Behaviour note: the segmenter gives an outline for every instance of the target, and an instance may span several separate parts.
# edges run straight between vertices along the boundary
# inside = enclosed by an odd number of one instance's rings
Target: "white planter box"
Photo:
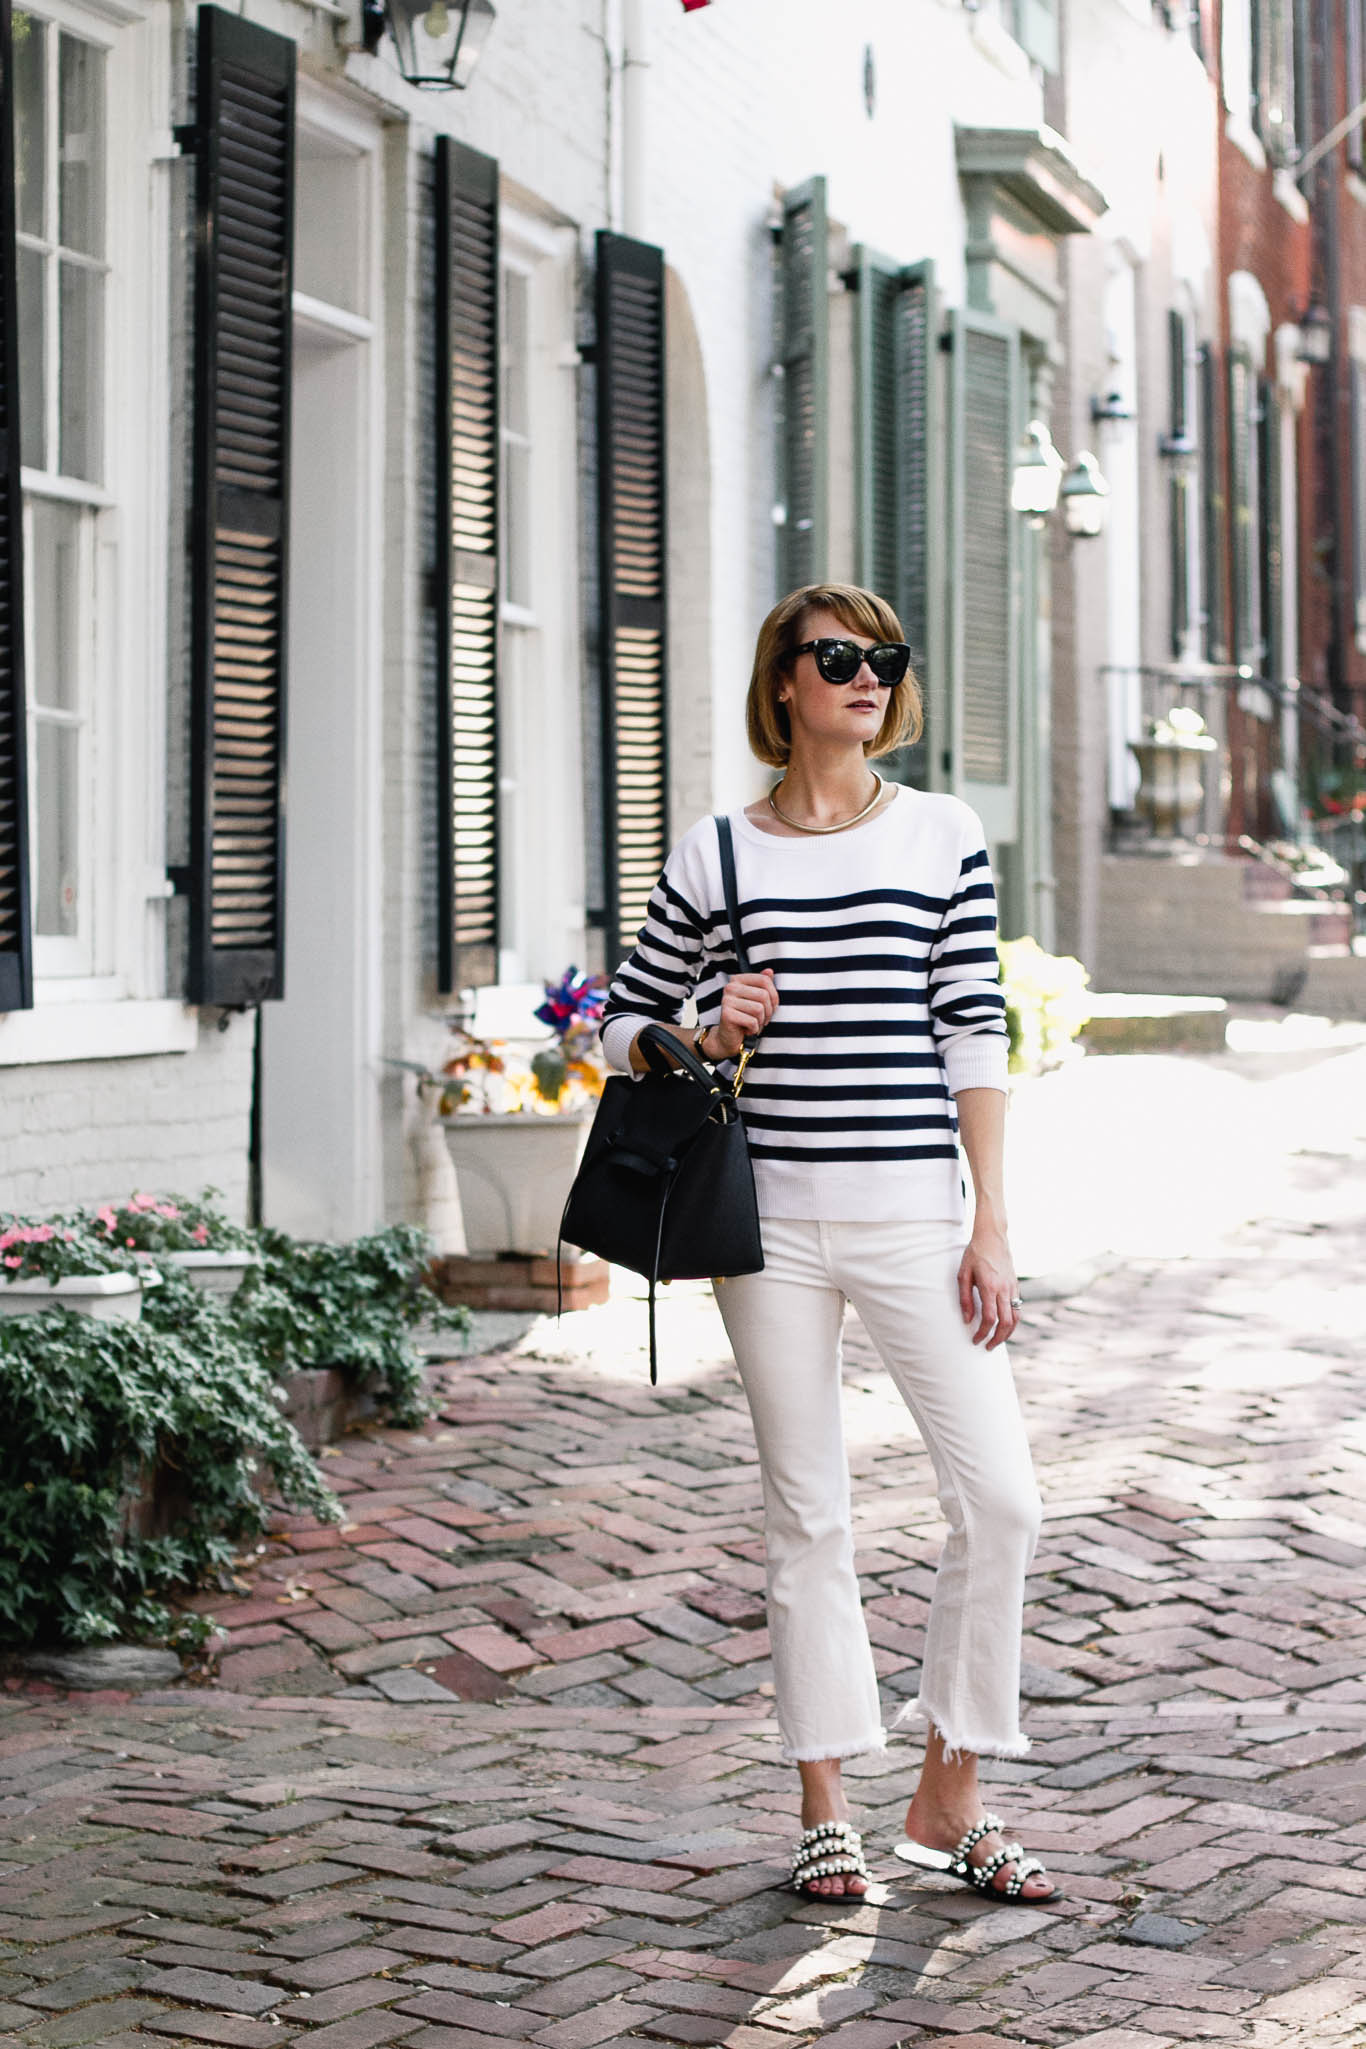
[[[592,1119],[588,1110],[575,1115],[472,1114],[442,1119],[446,1140],[457,1175],[467,1250],[470,1255],[516,1253],[526,1255],[554,1254],[561,1216]]]
[[[144,1279],[152,1277],[126,1272],[67,1276],[55,1283],[33,1278],[0,1285],[0,1315],[11,1316],[33,1315],[54,1307],[71,1308],[101,1320],[125,1319],[135,1321],[140,1319]]]
[[[183,1250],[160,1252],[156,1255],[162,1265],[179,1269],[205,1292],[218,1297],[230,1297],[235,1294],[247,1272],[261,1264],[258,1255],[250,1251]]]

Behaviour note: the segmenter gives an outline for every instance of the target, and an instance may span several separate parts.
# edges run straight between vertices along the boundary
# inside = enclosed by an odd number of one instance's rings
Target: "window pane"
[[[104,231],[103,55],[89,45],[64,34],[60,37],[59,236],[62,246],[93,256],[103,255]]]
[[[30,689],[35,705],[71,711],[79,708],[78,631],[80,578],[79,565],[80,508],[36,499],[31,506],[31,566],[32,596]]]
[[[17,190],[17,222],[20,231],[40,236],[44,231],[44,169],[46,153],[46,105],[44,89],[44,64],[46,25],[25,11],[16,10],[12,16],[15,143]]]
[[[524,443],[504,441],[504,596],[509,602],[530,608],[534,605],[534,588],[531,559],[531,451]]]
[[[60,474],[96,483],[102,482],[102,414],[103,274],[63,261],[60,276]]]
[[[19,326],[21,436],[21,462],[39,470],[47,467],[46,430],[47,358],[44,284],[45,260],[40,252],[21,246],[17,249],[17,291]]]
[[[521,273],[505,268],[504,274],[502,355],[503,369],[502,392],[503,425],[511,433],[525,437],[529,431],[527,396],[528,350],[528,279]]]
[[[77,859],[78,855],[79,731],[74,728],[38,719],[36,733],[36,855],[35,935],[42,937],[73,937],[78,935]]]

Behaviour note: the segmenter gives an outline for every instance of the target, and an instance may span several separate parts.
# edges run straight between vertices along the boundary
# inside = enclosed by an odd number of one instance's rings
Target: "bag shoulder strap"
[[[740,923],[733,837],[729,816],[717,814],[714,819],[718,837],[724,904],[740,971],[747,974],[751,971]]]

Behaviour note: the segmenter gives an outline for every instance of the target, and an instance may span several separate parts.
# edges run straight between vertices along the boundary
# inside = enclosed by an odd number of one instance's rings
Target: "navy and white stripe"
[[[767,833],[734,813],[740,921],[752,969],[773,968],[780,1002],[748,1069],[741,1099],[762,1214],[834,1220],[961,1217],[963,1204],[954,1095],[967,1086],[1007,1087],[1007,1036],[997,960],[995,895],[980,823],[967,806],[949,796],[902,790],[876,818],[848,833],[799,839]],[[645,1021],[678,1022],[691,995],[701,1024],[717,1020],[724,981],[739,970],[725,912],[715,825],[706,818],[678,842],[656,887],[636,947],[611,982],[601,1035],[608,1064],[627,1072],[631,1040]]]

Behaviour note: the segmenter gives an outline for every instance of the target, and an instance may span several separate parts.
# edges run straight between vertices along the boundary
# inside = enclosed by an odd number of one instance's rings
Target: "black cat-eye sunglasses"
[[[904,679],[910,663],[910,648],[905,642],[877,643],[866,648],[854,640],[829,637],[810,641],[793,649],[787,660],[793,662],[804,653],[813,653],[819,674],[831,685],[844,685],[854,680],[865,662],[880,686],[895,686]]]

